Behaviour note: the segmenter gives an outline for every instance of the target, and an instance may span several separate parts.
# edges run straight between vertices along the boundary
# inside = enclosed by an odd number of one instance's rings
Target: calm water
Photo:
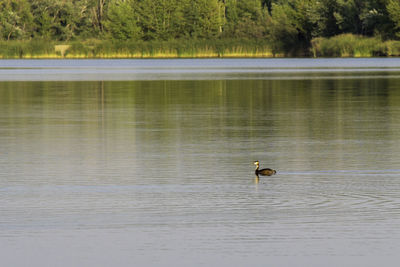
[[[400,59],[268,60],[170,60],[0,61],[0,208],[0,254],[2,266],[397,266],[400,255]],[[253,160],[260,160],[262,166],[277,169],[277,176],[255,178]]]

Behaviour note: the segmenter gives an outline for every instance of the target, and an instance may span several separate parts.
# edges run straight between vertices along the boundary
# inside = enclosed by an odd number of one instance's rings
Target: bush
[[[336,36],[329,38],[316,38],[311,41],[311,51],[314,57],[363,57],[382,56],[387,54],[385,44],[380,39],[373,37],[366,37],[357,35],[349,34],[344,34]]]
[[[388,56],[400,56],[400,41],[386,41],[384,44],[386,49],[387,55]]]

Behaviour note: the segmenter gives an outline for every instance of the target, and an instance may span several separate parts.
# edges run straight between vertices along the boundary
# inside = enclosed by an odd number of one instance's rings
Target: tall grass
[[[83,41],[74,41],[62,43],[39,39],[34,40],[20,41],[0,41],[0,58],[205,58],[210,57],[214,58],[221,57],[280,57],[285,54],[272,53],[271,45],[268,40],[226,39],[204,40],[189,39],[164,41],[128,41],[106,40],[90,39]],[[366,37],[349,34],[344,34],[329,38],[316,38],[311,41],[311,54],[315,57],[361,57],[384,56],[400,56],[400,41],[382,41],[381,39],[373,37]]]
[[[185,58],[228,57],[270,57],[274,56],[267,41],[243,40],[234,39],[198,40],[181,40],[159,41],[128,41],[106,40],[89,39],[84,41],[74,41],[62,44],[68,45],[66,51],[56,51],[55,46],[60,47],[61,43],[50,42],[43,40],[17,41],[4,41],[0,42],[0,58],[100,58]]]
[[[376,37],[367,37],[350,34],[345,34],[327,38],[316,38],[311,41],[311,51],[314,57],[363,57],[386,56],[400,56],[400,41],[383,41]]]
[[[81,43],[72,43],[71,47],[65,57],[74,57],[79,56],[91,58],[101,57],[112,58],[185,58],[208,57],[248,57],[273,56],[269,45],[266,41],[260,42],[245,40],[223,40],[181,40],[159,41],[119,41],[103,40],[105,41],[92,40]]]
[[[47,40],[38,39],[36,40],[28,40],[4,41],[0,41],[0,58],[25,58],[56,57],[61,56],[56,53],[54,47],[54,43]]]
[[[388,56],[400,56],[400,41],[396,41],[390,40],[385,42],[386,54]]]

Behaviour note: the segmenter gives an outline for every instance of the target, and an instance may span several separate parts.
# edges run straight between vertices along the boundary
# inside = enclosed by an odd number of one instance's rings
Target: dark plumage
[[[255,161],[254,163],[256,166],[255,174],[258,176],[259,175],[270,176],[276,174],[276,171],[272,169],[268,168],[263,169],[259,170],[259,161]]]

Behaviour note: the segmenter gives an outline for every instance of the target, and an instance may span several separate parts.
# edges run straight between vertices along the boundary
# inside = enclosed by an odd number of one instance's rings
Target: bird
[[[258,176],[259,175],[270,176],[276,174],[276,170],[275,170],[268,168],[263,169],[259,170],[259,162],[258,160],[254,162],[254,166],[255,164],[256,166],[255,174]]]

